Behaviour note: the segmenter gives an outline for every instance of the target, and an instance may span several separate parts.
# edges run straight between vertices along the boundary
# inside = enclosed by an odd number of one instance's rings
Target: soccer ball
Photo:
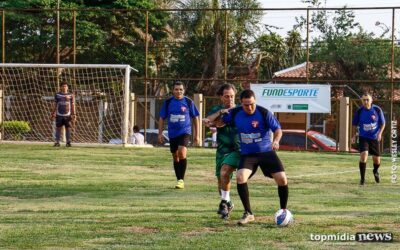
[[[275,214],[275,221],[276,225],[281,226],[283,227],[288,225],[292,223],[293,221],[293,216],[291,212],[287,209],[279,209]]]

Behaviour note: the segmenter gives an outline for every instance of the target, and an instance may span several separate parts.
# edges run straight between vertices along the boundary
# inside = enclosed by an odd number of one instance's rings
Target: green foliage
[[[390,58],[391,52],[391,42],[380,38],[375,38],[373,33],[368,33],[364,32],[359,23],[355,22],[355,16],[354,11],[345,8],[340,10],[336,10],[334,14],[330,14],[326,11],[322,10],[312,14],[311,19],[311,29],[321,34],[312,41],[310,61],[331,63],[333,69],[334,67],[336,72],[327,76],[337,80],[340,79],[354,80],[352,79],[373,79],[380,80],[388,78],[388,66],[391,62]],[[297,19],[298,23],[297,27],[305,28],[306,22],[306,18],[302,16]],[[314,5],[314,7],[321,7],[321,1],[303,1]],[[399,54],[399,48],[395,48],[395,53]],[[397,66],[400,61],[397,58]],[[318,68],[315,73],[319,72]]]
[[[30,126],[28,122],[24,121],[10,120],[12,121],[3,121],[0,125],[1,128],[4,129],[4,133],[9,134],[11,134],[14,139],[17,140],[21,140],[23,135],[26,133],[30,132],[31,130]]]
[[[150,9],[155,7],[154,1],[147,0],[137,1],[118,0],[94,1],[67,0],[60,2],[60,8],[77,8],[76,29],[77,63],[86,63],[109,64],[114,63],[131,65],[139,70],[140,74],[144,74],[144,40],[146,24],[146,12],[137,10],[142,9]],[[57,11],[22,12],[13,10],[7,11],[7,8],[52,9],[56,8],[57,1],[0,1],[0,6],[6,8],[5,16],[6,20],[6,47],[8,62],[51,63],[56,61],[56,23]],[[60,62],[65,63],[71,63],[73,53],[73,11],[60,11]],[[166,38],[166,33],[164,29],[169,13],[165,12],[149,12],[149,37],[151,41],[156,42]],[[130,9],[130,12],[100,11],[102,9]],[[80,9],[89,7],[99,9],[99,11],[80,11]]]

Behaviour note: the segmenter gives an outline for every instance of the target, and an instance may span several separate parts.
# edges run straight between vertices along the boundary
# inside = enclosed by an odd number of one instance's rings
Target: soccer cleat
[[[72,146],[70,142],[67,142],[66,145],[66,147],[71,147]]]
[[[234,204],[230,201],[229,202],[225,201],[221,201],[222,204],[223,202],[223,209],[220,214],[221,214],[221,219],[228,219],[230,215],[230,213],[233,209],[234,208]]]
[[[245,211],[242,217],[238,222],[239,225],[243,225],[249,223],[247,222],[251,222],[255,220],[254,215],[249,213],[249,212],[246,211],[246,213]]]
[[[181,178],[180,180],[178,180],[177,184],[175,186],[176,189],[184,189],[184,182]]]
[[[374,172],[373,172],[375,180],[376,183],[380,183],[380,176],[378,171]]]
[[[365,180],[360,180],[360,181],[359,185],[362,186],[364,186],[365,182]]]
[[[53,147],[60,147],[60,143],[59,142],[55,142],[57,143],[54,143]]]
[[[229,213],[233,208],[234,206],[232,202],[230,200],[229,202],[225,200],[221,200],[220,205],[219,203],[219,208],[217,212],[217,214],[223,215],[222,216],[221,218],[223,218],[229,215]]]
[[[220,205],[219,203],[219,207],[217,211],[218,212],[216,213],[221,215],[223,210],[224,210],[224,206],[225,204],[223,203],[227,201],[221,200]]]

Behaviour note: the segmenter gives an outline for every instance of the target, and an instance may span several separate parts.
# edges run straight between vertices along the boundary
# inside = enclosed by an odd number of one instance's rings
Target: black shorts
[[[272,178],[272,174],[275,173],[280,172],[284,172],[284,168],[283,165],[275,151],[269,151],[271,152],[253,154],[245,155],[241,155],[241,157],[239,165],[238,170],[243,169],[243,168],[252,170],[252,173],[250,177],[255,174],[258,168],[259,165],[265,177],[266,176]]]
[[[366,151],[371,155],[378,156],[380,156],[380,144],[378,141],[378,140],[369,139],[364,137],[359,137],[359,151],[360,153]]]
[[[178,149],[179,146],[182,146],[187,147],[188,144],[190,139],[190,135],[188,134],[184,134],[174,138],[170,138],[169,142],[170,144],[170,149],[171,153],[175,153]]]
[[[56,116],[56,127],[60,127],[65,126],[67,128],[71,127],[71,120],[72,120],[71,116]]]

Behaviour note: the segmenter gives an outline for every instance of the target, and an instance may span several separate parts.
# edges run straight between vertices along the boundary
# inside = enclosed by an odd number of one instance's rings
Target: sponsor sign
[[[251,84],[251,89],[256,93],[257,104],[265,107],[273,112],[308,113],[331,113],[331,85],[307,84]]]

